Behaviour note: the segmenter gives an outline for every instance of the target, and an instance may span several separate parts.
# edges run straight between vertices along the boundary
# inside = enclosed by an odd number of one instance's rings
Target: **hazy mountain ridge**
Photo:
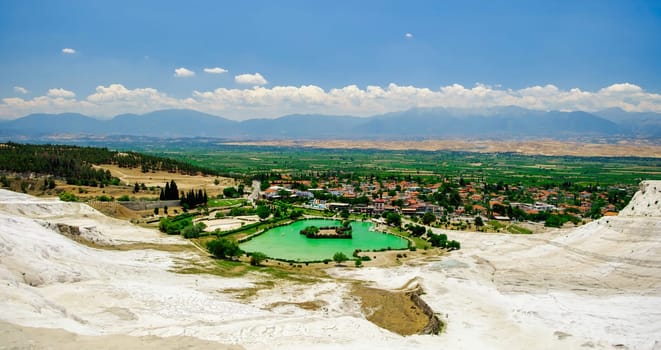
[[[510,106],[497,108],[475,109],[419,108],[367,117],[342,116],[307,114],[288,115],[273,119],[255,119],[236,121],[192,110],[161,110],[140,115],[124,114],[105,120],[74,113],[52,114],[32,114],[15,120],[0,122],[0,137],[7,138],[14,137],[37,138],[52,135],[96,135],[100,136],[123,135],[161,137],[212,137],[234,139],[316,139],[339,138],[347,139],[378,138],[406,139],[444,137],[542,137],[561,138],[583,136],[610,136],[661,137],[661,113],[630,113],[616,108],[593,113],[582,112],[538,111]]]

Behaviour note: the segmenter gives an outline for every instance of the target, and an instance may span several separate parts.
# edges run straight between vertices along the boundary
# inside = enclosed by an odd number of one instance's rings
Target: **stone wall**
[[[159,200],[157,201],[123,201],[117,202],[127,208],[136,211],[144,210],[148,210],[156,208],[163,208],[164,206],[173,207],[181,205],[179,200]]]

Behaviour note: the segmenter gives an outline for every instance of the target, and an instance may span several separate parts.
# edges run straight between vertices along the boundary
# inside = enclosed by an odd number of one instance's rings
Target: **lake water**
[[[270,257],[287,260],[309,261],[331,259],[336,252],[342,252],[350,258],[355,249],[368,250],[379,250],[384,248],[399,249],[404,249],[408,247],[408,241],[400,237],[370,230],[372,223],[368,222],[352,222],[352,239],[325,238],[311,239],[299,233],[304,228],[308,226],[338,226],[342,224],[339,220],[318,219],[298,221],[286,226],[274,228],[240,245],[241,249],[247,252],[261,252]]]

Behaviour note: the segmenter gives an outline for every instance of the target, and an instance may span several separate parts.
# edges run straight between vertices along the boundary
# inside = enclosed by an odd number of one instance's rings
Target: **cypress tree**
[[[172,192],[172,199],[176,200],[179,199],[179,192],[176,184],[174,180],[171,180],[170,187],[170,188]]]

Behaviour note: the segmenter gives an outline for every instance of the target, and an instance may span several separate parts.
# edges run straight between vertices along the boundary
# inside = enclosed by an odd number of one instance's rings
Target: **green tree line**
[[[109,171],[95,168],[91,165],[109,164],[127,168],[141,168],[143,172],[154,171],[166,171],[175,173],[194,174],[200,173],[204,174],[215,175],[214,171],[175,160],[132,152],[125,152],[111,151],[106,148],[73,146],[69,145],[41,145],[10,143],[0,144],[0,170],[18,173],[31,173],[46,174],[65,179],[69,184],[95,186],[99,185],[118,184],[119,180],[111,176]]]

